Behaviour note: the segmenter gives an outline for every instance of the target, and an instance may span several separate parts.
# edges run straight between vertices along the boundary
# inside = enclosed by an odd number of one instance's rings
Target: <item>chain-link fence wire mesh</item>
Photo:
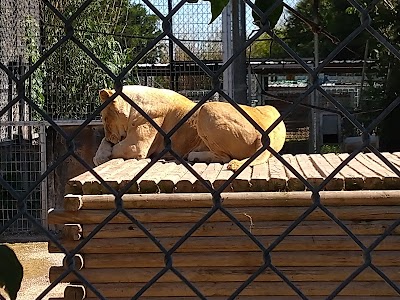
[[[35,114],[26,102],[20,99],[0,116],[0,165],[1,175],[10,185],[15,190],[22,193],[28,189],[35,182],[46,167],[45,158],[45,136],[43,124],[31,122]],[[1,22],[0,31],[0,61],[7,70],[19,78],[25,74],[31,63],[26,44],[28,33],[25,26],[20,26],[23,19],[27,24],[39,20],[40,2],[36,1],[23,2],[19,1],[7,1],[0,4],[0,18]],[[27,211],[36,219],[45,225],[47,205],[45,190],[45,180],[31,192],[27,199],[26,206]],[[0,189],[1,209],[0,225],[4,226],[8,219],[12,219],[18,212],[17,200],[2,186]],[[2,71],[0,77],[0,104],[1,110],[18,95],[17,84]],[[34,229],[31,222],[25,217],[21,217],[6,230],[14,232],[20,231],[27,232]],[[36,98],[32,93],[32,77],[22,83],[28,97]]]
[[[0,168],[3,179],[7,181],[13,189],[19,193],[24,193],[39,177],[46,169],[45,126],[42,124],[35,124],[21,125],[21,123],[8,123],[5,127],[11,131],[25,133],[30,136],[24,138],[22,134],[16,139],[4,141],[0,142],[0,154],[1,152]],[[46,179],[31,192],[27,199],[27,212],[45,226],[47,218],[47,212]],[[0,220],[1,225],[4,226],[6,222],[18,214],[18,204],[15,198],[5,189],[1,187],[0,194],[1,201]],[[8,228],[7,231],[17,233],[15,232],[28,233],[31,231],[36,231],[36,229],[26,217],[24,215]]]
[[[54,120],[68,124],[79,123],[94,111],[99,104],[97,94],[100,87],[112,87],[113,83],[96,64],[81,49],[69,40],[56,49],[23,83],[27,96],[37,100],[36,103]],[[123,2],[110,4],[105,1],[96,1],[78,18],[74,34],[87,45],[115,74],[163,30],[161,20],[139,1]],[[3,1],[1,7],[1,62],[17,77],[22,77],[35,62],[65,34],[64,27],[59,18],[40,1]],[[192,62],[168,37],[164,37],[154,48],[143,56],[137,64],[126,76],[124,83],[129,84],[141,84],[163,88],[173,87],[193,100],[197,100],[210,90],[211,84],[205,73]],[[22,177],[13,173],[27,169],[13,165],[25,165],[24,153],[20,152],[26,147],[20,143],[37,145],[37,155],[31,157],[32,163],[26,171],[38,177],[43,171],[43,159],[46,147],[45,140],[39,138],[39,131],[43,132],[46,124],[43,118],[24,101],[19,100],[1,116],[1,140],[10,154],[1,158],[3,177],[13,177],[12,186],[19,190],[19,186],[26,185]],[[212,60],[211,56],[220,57],[220,46],[221,39],[217,20],[213,25],[209,25],[208,5],[204,3],[195,3],[186,6],[175,15],[174,27],[180,38],[197,55],[203,55],[203,60]],[[1,75],[0,106],[2,109],[18,95],[17,84],[3,71]],[[5,198],[3,223],[17,212],[16,202],[4,191]],[[60,11],[68,16],[82,3],[78,1],[60,1],[55,4]],[[48,202],[46,187],[43,183],[32,200],[32,207],[39,207]],[[161,1],[154,3],[162,13],[167,14],[176,3]],[[188,16],[195,13],[199,16],[195,25],[184,21]],[[24,232],[30,228],[22,226],[13,226],[12,230]],[[102,13],[102,6],[107,7],[107,13]],[[41,220],[43,214],[38,212]]]
[[[194,53],[191,47],[174,34],[170,21],[187,5],[186,1],[177,1],[164,13],[159,10],[154,1],[144,0],[143,5],[162,23],[162,30],[157,32],[120,68],[114,69],[112,65],[105,63],[103,57],[96,53],[97,41],[92,41],[97,35],[83,36],[79,35],[80,24],[86,20],[92,9],[96,10],[98,2],[94,0],[81,1],[67,11],[60,1],[56,3],[43,0],[42,4],[47,16],[54,19],[54,26],[59,29],[53,41],[46,43],[38,56],[23,74],[14,73],[2,60],[0,66],[2,74],[15,85],[16,91],[11,100],[0,108],[0,116],[4,117],[13,106],[22,102],[28,104],[30,110],[34,111],[37,117],[49,123],[65,140],[68,150],[55,161],[48,165],[46,170],[20,191],[12,185],[12,181],[1,174],[0,183],[2,187],[17,203],[18,212],[0,228],[2,234],[23,216],[28,220],[65,254],[68,267],[62,275],[36,298],[41,299],[71,271],[100,299],[106,299],[92,284],[75,269],[73,257],[82,249],[98,231],[118,214],[123,214],[133,222],[157,247],[165,256],[165,266],[133,296],[136,300],[164,274],[169,271],[175,273],[201,300],[207,297],[174,266],[173,257],[177,249],[203,224],[217,212],[221,212],[247,235],[259,248],[265,261],[245,282],[241,283],[228,299],[234,299],[267,269],[271,270],[302,299],[308,299],[307,295],[275,265],[271,253],[281,242],[315,210],[321,210],[357,244],[364,257],[364,262],[359,266],[325,298],[333,299],[365,269],[371,268],[400,296],[400,287],[375,264],[372,256],[373,252],[382,241],[390,235],[399,224],[400,220],[393,222],[382,235],[378,237],[369,245],[364,244],[334,213],[320,201],[320,192],[333,177],[360,152],[367,148],[371,151],[399,176],[400,171],[374,147],[370,145],[371,132],[399,105],[400,98],[395,94],[391,99],[391,103],[371,122],[364,126],[335,98],[320,85],[318,75],[329,62],[333,59],[352,41],[362,33],[366,32],[387,49],[391,56],[398,60],[400,56],[398,45],[391,44],[386,36],[375,28],[370,15],[380,1],[372,1],[365,6],[354,0],[348,2],[360,16],[360,23],[351,34],[336,44],[318,66],[311,67],[277,35],[272,32],[268,22],[256,32],[218,69],[212,70]],[[171,137],[186,120],[206,101],[216,93],[233,105],[263,136],[263,146],[220,187],[216,190],[206,182],[189,164],[173,151],[171,144]],[[316,91],[334,105],[353,126],[362,133],[363,143],[341,163],[335,169],[321,184],[314,186],[310,183],[288,162],[278,153],[270,147],[268,135],[279,122],[286,119],[308,95]],[[278,45],[296,61],[313,80],[305,92],[301,94],[271,127],[265,131],[240,108],[221,88],[220,78],[226,68],[264,32],[268,33]],[[230,210],[224,207],[221,193],[263,150],[268,150],[305,184],[307,189],[312,192],[311,205],[280,235],[268,245],[264,244],[234,217]],[[168,250],[147,228],[123,207],[122,195],[168,151],[205,185],[213,197],[213,206],[199,221]],[[116,96],[120,96],[142,115],[165,139],[165,149],[157,155],[121,190],[112,189],[75,150],[74,139],[90,121],[98,117],[100,113]],[[72,157],[78,161],[98,179],[115,197],[115,210],[97,226],[95,230],[82,240],[74,250],[68,251],[47,228],[42,225],[28,209],[29,199],[41,183],[68,157]],[[165,132],[133,101],[123,93],[122,88],[126,76],[140,64],[161,43],[165,37],[177,47],[209,77],[212,84],[210,91],[206,93],[188,115],[178,122],[170,132]],[[50,70],[46,70],[46,62],[56,57],[61,48],[65,51],[63,55],[71,56],[70,50],[85,54],[85,69],[90,68],[115,87],[116,93],[101,105],[83,112],[88,116],[73,134],[66,134],[61,127],[57,125],[50,109],[40,102],[41,97],[26,93],[26,83],[38,72],[43,72],[43,78],[49,75]],[[70,95],[62,101],[69,105],[74,95],[81,94],[86,90],[71,90],[55,77],[48,77],[54,87],[54,91]],[[258,15],[263,16],[263,12],[250,1],[245,0],[246,5],[254,10]],[[278,1],[266,12],[267,16],[282,1]],[[74,72],[75,68],[68,66],[69,71]]]
[[[139,1],[130,1],[128,6],[125,0],[110,4],[105,1],[96,0],[75,20],[74,35],[116,74],[136,55],[142,51],[150,41],[160,34],[162,27],[161,20],[149,9]],[[47,59],[45,63],[31,74],[32,86],[27,90],[32,91],[34,97],[39,99],[38,105],[42,108],[55,120],[84,119],[93,112],[98,103],[96,95],[99,85],[112,87],[113,83],[93,61],[87,59],[87,55],[71,41],[61,44]],[[13,1],[5,1],[2,7],[4,43],[1,57],[5,65],[31,64],[36,62],[40,56],[56,44],[65,34],[63,22],[45,6],[36,1],[18,1],[16,5]],[[138,84],[145,84],[157,87],[180,89],[185,95],[185,90],[199,90],[189,95],[196,99],[211,87],[204,72],[193,64],[189,57],[167,37],[162,37],[159,43],[138,61],[129,73],[125,74],[125,83]],[[209,5],[203,2],[186,5],[174,15],[171,25],[179,40],[202,60],[216,61],[221,58],[221,40],[220,19],[209,25]],[[79,6],[81,1],[60,1],[53,5],[68,18]],[[161,13],[167,14],[178,1],[155,1],[154,4]],[[197,16],[194,23],[184,21],[193,14]],[[7,78],[2,76],[4,90],[6,92]],[[11,52],[15,47],[18,52]],[[8,18],[15,22],[7,22]],[[106,8],[105,14],[100,13]],[[80,74],[78,81],[76,74]]]

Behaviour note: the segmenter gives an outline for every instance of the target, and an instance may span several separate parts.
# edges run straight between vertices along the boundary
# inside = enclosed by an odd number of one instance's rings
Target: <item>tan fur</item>
[[[190,161],[214,162],[229,163],[228,168],[235,171],[253,154],[262,146],[260,133],[229,103],[217,102],[210,102],[203,105],[171,138],[172,148],[177,154]],[[94,163],[98,165],[112,158],[122,158],[126,159],[135,158],[146,158],[159,153],[164,149],[164,138],[133,107],[118,95],[102,112],[102,118],[105,130],[105,136],[94,158]],[[180,119],[184,117],[196,104],[181,95],[170,90],[153,88],[142,86],[125,86],[122,91],[138,105],[166,132],[172,129]],[[240,106],[248,114],[265,130],[280,116],[278,111],[272,106],[262,106],[258,107]],[[269,135],[270,139],[270,146],[276,151],[281,151],[285,140],[286,132],[284,123],[280,122]],[[271,154],[265,150],[251,165],[261,164],[267,160]],[[102,89],[100,93],[100,100],[103,102],[114,94],[113,90]]]
[[[150,157],[161,152],[164,148],[164,138],[142,115],[120,96],[117,96],[102,112],[102,119],[105,131],[105,137],[98,149],[94,160],[95,166],[103,163],[111,158],[122,158],[127,159],[136,158],[140,159]],[[169,132],[177,123],[181,119],[190,111],[195,104],[191,101],[178,93],[169,90],[152,88],[144,86],[123,86],[123,93],[142,108],[165,132]],[[196,124],[197,112],[175,132],[171,138],[172,149],[180,156],[187,158],[188,153],[195,148],[201,148],[202,142],[197,133]],[[102,89],[99,94],[101,102],[103,102],[116,92],[114,90]],[[110,154],[110,147],[113,143],[112,152]]]

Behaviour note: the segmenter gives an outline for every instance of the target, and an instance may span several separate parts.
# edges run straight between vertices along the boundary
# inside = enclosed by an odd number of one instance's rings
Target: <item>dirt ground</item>
[[[49,270],[50,266],[58,265],[62,265],[63,254],[50,254],[47,250],[47,242],[17,242],[15,243],[7,243],[8,246],[14,250],[24,269],[24,276],[20,291],[19,291],[17,300],[31,300],[35,299],[50,285],[49,278]],[[43,299],[46,300],[52,297],[63,297],[63,293],[65,284],[58,284],[53,290],[46,295]],[[0,293],[5,296],[5,292],[0,288],[1,292]]]

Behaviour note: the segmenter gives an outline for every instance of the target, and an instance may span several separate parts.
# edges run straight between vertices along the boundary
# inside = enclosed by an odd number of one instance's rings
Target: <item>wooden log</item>
[[[174,168],[176,164],[173,162],[166,162],[166,163],[159,161],[154,164],[140,179],[139,184],[139,189],[141,193],[156,193],[160,192],[158,184],[163,177],[165,177],[168,172]]]
[[[158,177],[159,173],[163,173],[165,168],[167,168],[167,169],[172,166],[168,163],[164,163],[164,161],[157,161],[140,177],[138,181],[139,191],[141,193],[158,193],[159,189],[157,184],[160,178]]]
[[[125,194],[122,198],[124,204],[124,208],[128,209],[151,208],[174,208],[197,207],[211,207],[213,202],[211,194],[193,193],[188,194],[150,194]],[[115,209],[115,195],[105,194],[103,195],[91,195],[75,196],[75,200],[71,195],[64,201],[67,202],[71,201],[72,205],[66,204],[71,211],[73,206],[77,207],[73,202],[81,201],[80,206],[82,210],[90,210]],[[239,199],[234,201],[239,202]]]
[[[224,164],[221,171],[220,172],[215,180],[213,184],[214,188],[217,189],[221,187],[233,174],[233,171],[227,169],[228,164]],[[233,187],[231,182],[224,190],[223,192],[231,192],[233,191]]]
[[[93,284],[102,283],[145,283],[151,280],[160,270],[160,268],[105,268],[101,269],[84,269],[78,272]],[[250,267],[195,267],[179,268],[179,270],[190,282],[244,282],[260,268],[256,266]],[[297,282],[312,282],[317,281],[321,282],[344,281],[355,270],[354,267],[344,267],[280,267],[279,270],[285,274],[290,281]],[[353,280],[356,282],[371,282],[382,281],[382,278],[369,267]],[[281,278],[276,276],[276,274],[269,268],[254,280],[256,282],[280,282]],[[398,267],[381,267],[380,270],[386,274],[392,281],[400,281],[400,273]],[[57,267],[51,266],[49,274],[50,282],[54,282],[64,271],[64,267]],[[181,279],[171,272],[168,272],[157,281],[170,283],[181,282]],[[80,280],[71,272],[62,282],[80,283]]]
[[[363,153],[361,153],[356,156],[356,160],[379,176],[382,180],[382,185],[383,183],[382,189],[398,188],[399,186],[400,185],[396,184],[395,177],[399,177],[391,171],[389,171],[384,168],[378,163]]]
[[[131,184],[131,185],[130,186],[126,193],[137,193],[139,189],[139,184],[137,183],[141,180],[140,179],[132,183],[132,185],[131,181],[150,161],[150,159],[143,159],[139,160],[131,160],[125,161],[124,170],[125,171],[118,174],[118,175],[120,182],[120,186],[119,184],[120,189],[121,189],[125,188],[128,184]]]
[[[62,229],[62,235],[63,239],[67,239],[74,240],[76,241],[81,239],[82,235],[82,226],[79,224],[65,224]]]
[[[344,177],[345,183],[345,189],[351,191],[349,190],[354,190],[363,189],[364,187],[364,178],[360,173],[346,165],[338,172]],[[333,153],[329,153],[327,154],[323,154],[323,157],[335,168],[339,166],[342,162],[342,159],[348,158],[348,154],[342,154],[341,158],[337,155]]]
[[[291,235],[302,235],[306,236],[321,235],[334,235],[338,236],[347,235],[340,227],[333,222],[329,221],[311,221],[305,220],[291,232]],[[207,222],[194,232],[192,236],[244,236],[243,232],[237,225],[232,222]],[[120,238],[143,237],[147,236],[139,228],[132,224],[106,224],[93,238]],[[181,237],[193,227],[194,223],[145,223],[143,224],[155,237]],[[393,220],[387,221],[383,220],[378,221],[358,222],[345,221],[344,223],[356,236],[369,235],[380,235],[384,233],[387,228],[393,224]],[[292,221],[274,221],[270,222],[243,223],[244,226],[256,236],[261,235],[279,235],[291,225]],[[82,237],[85,237],[93,231],[97,225],[82,225]],[[392,235],[400,235],[400,227],[396,227],[392,232]],[[65,239],[74,240],[72,236]]]
[[[67,300],[83,300],[85,297],[86,299],[86,289],[84,286],[80,285],[69,285],[65,287],[64,294],[64,299]],[[92,292],[92,296],[96,296],[93,294]]]
[[[383,179],[384,189],[398,189],[400,186],[400,177],[395,174],[384,162],[373,153],[369,153],[367,154],[362,154],[357,156],[357,159],[365,165],[366,164],[376,172],[382,176],[383,176]]]
[[[84,182],[89,181],[96,180],[96,178],[88,171],[84,173],[69,180],[66,185],[65,190],[67,194],[71,193],[72,194],[82,194],[83,192],[82,190]],[[98,173],[100,173],[105,172],[110,168],[116,164],[120,164],[125,160],[121,159],[113,159],[93,169]]]
[[[119,172],[121,168],[125,168],[126,165],[124,159],[114,159],[112,165],[107,168],[104,168],[100,170],[94,169],[98,174],[108,185],[114,189],[119,189],[119,182],[115,179],[115,175]],[[83,194],[100,194],[105,192],[110,194],[110,191],[104,186],[103,186],[101,182],[93,176],[93,177],[86,179],[82,186],[82,190]]]
[[[208,165],[202,174],[202,178],[212,187],[213,187],[213,183],[216,179],[221,171],[224,165],[216,163],[210,163],[212,164],[208,164]],[[193,191],[196,193],[205,193],[209,192],[205,185],[201,182],[197,180],[196,180],[193,185]]]
[[[335,169],[322,155],[318,154],[310,154],[309,157],[314,166],[319,173],[321,174],[324,179],[328,177],[331,173],[333,173]],[[344,186],[344,178],[341,174],[337,173],[326,185],[324,189],[329,190],[343,190]]]
[[[66,269],[64,266],[50,266],[49,273],[49,282],[52,283],[56,281],[63,273]],[[66,283],[70,283],[74,285],[78,284],[82,284],[81,280],[73,273],[72,272],[67,275],[67,276],[63,278],[60,282]],[[98,275],[94,274],[97,273],[92,271],[95,269],[84,269],[79,271],[79,274],[83,275],[83,276],[91,282],[93,282],[91,277],[94,277],[96,281],[98,276]],[[107,270],[112,270],[108,268],[101,270],[107,272]],[[113,270],[117,270],[122,268],[115,268],[117,269],[111,269]],[[86,277],[87,276],[91,276],[90,277]],[[107,282],[102,282],[105,283]]]
[[[171,170],[162,178],[161,179],[158,185],[160,190],[160,193],[171,193],[175,191],[175,189],[177,182],[179,182],[184,175],[189,172],[187,168],[182,164],[180,163],[176,163],[175,167]]]
[[[287,236],[280,244],[276,246],[276,251],[354,251],[361,249],[350,237],[342,236]],[[177,253],[200,252],[206,251],[225,252],[239,252],[256,251],[260,248],[247,237],[189,237],[176,251]],[[142,253],[157,252],[161,250],[148,238],[114,238],[111,243],[109,239],[91,239],[79,252],[83,254],[90,253]],[[400,250],[400,236],[393,236],[385,239],[377,246],[377,250],[393,251]],[[168,249],[174,246],[179,238],[159,238],[160,243]],[[268,246],[278,238],[275,236],[258,236],[257,238],[263,245]],[[79,242],[66,240],[62,243],[69,251],[79,245]],[[361,241],[368,246],[376,240],[377,236],[362,236]],[[49,252],[54,253],[60,252],[59,248],[49,242]]]
[[[250,191],[255,192],[267,192],[269,188],[268,184],[269,180],[269,174],[268,165],[269,164],[266,163],[262,164],[253,166],[252,174],[250,182]]]
[[[384,282],[351,282],[339,295],[348,296],[398,296],[395,290]],[[242,291],[240,295],[247,296],[295,296],[297,295],[285,282],[253,282]],[[142,295],[147,296],[168,296],[172,297],[181,296],[195,296],[194,292],[183,282],[171,283],[164,283],[156,282]],[[114,283],[110,284],[97,284],[96,287],[105,297],[132,297],[139,291],[142,286],[132,286],[132,284],[122,283]],[[214,283],[196,282],[195,285],[206,297],[211,296],[230,296],[241,284],[234,282]],[[296,286],[305,294],[311,296],[327,296],[339,286],[341,282],[296,282]],[[95,296],[91,290],[87,289],[87,294],[89,298]]]
[[[388,189],[387,185],[386,187],[387,181],[385,183],[385,175],[382,175],[382,173],[385,174],[384,169],[378,164],[372,160],[370,159],[362,153],[360,153],[351,161],[355,161],[352,163],[359,165],[364,167],[362,168],[366,168],[364,172],[363,170],[363,175],[365,172],[366,176],[365,182],[366,181],[373,180],[377,178],[381,179],[380,180],[377,188],[384,190],[384,189]]]
[[[120,168],[124,166],[126,162],[120,158],[118,159],[113,159],[110,164],[107,164],[107,166],[102,168],[102,165],[101,165],[93,170],[105,181],[109,181],[109,185],[115,188],[117,183],[110,181],[114,174],[118,172]],[[82,194],[102,194],[102,185],[100,181],[90,173],[86,172],[88,176],[84,181],[82,185]],[[107,190],[108,194],[110,192]]]
[[[371,153],[366,153],[362,155],[366,157],[371,160],[372,160],[385,170],[384,172],[389,170],[389,174],[387,175],[391,176],[394,174],[395,174],[389,166],[374,153],[370,152]],[[388,156],[388,155],[392,156],[394,156],[389,153],[387,153],[381,152],[381,155],[385,157],[396,169],[397,165],[390,160]],[[398,177],[397,175],[394,176]],[[399,159],[398,163],[400,161]]]
[[[288,178],[287,183],[287,187],[288,191],[304,191],[305,187],[302,181],[287,168],[285,168],[286,174]],[[301,169],[296,158],[292,155],[290,154],[286,154],[288,155],[283,155],[283,158],[290,163],[290,164],[298,173],[304,177],[305,177],[304,174]]]
[[[190,208],[184,209],[180,208],[174,209],[159,209],[157,211],[153,209],[128,210],[126,211],[141,222],[156,223],[162,223],[197,222],[210,210],[206,208]],[[400,216],[400,206],[359,206],[356,212],[353,206],[346,206],[344,207],[330,207],[330,211],[335,214],[338,219],[350,221],[397,220]],[[240,207],[229,210],[240,222],[247,222],[250,215],[254,222],[269,221],[293,221],[305,211],[305,207],[270,207],[266,210],[259,207]],[[48,215],[48,220],[49,224],[63,224],[67,223],[90,224],[96,224],[101,223],[104,219],[110,215],[111,211],[107,210],[82,210],[75,212],[60,210],[51,210]],[[317,209],[308,216],[308,220],[315,221],[324,221],[329,220],[328,216],[323,212]],[[119,213],[108,223],[131,223],[131,220],[127,218],[124,214]],[[218,211],[209,218],[210,222],[228,221],[227,217],[219,211]]]
[[[75,254],[73,260],[74,260],[75,268],[76,270],[80,270],[83,269],[84,265],[84,260],[82,255],[80,254]],[[67,257],[64,257],[62,263],[64,268],[68,268],[68,264],[66,258]]]
[[[271,257],[273,264],[277,267],[316,267],[320,266],[325,267],[359,267],[365,262],[361,251],[312,251],[298,251],[294,252],[276,251],[271,252]],[[210,252],[206,251],[197,253],[175,253],[173,256],[173,263],[176,268],[187,267],[247,267],[254,266],[259,267],[264,263],[262,251],[250,252]],[[114,254],[85,254],[85,268],[89,269],[108,268],[141,267],[155,267],[160,268],[165,267],[164,253],[142,253],[138,255]],[[400,262],[398,258],[398,251],[374,251],[373,256],[374,264],[380,267],[391,266],[396,267],[400,267]]]
[[[284,165],[275,157],[271,156],[267,162],[268,163],[269,173],[269,190],[272,191],[283,191],[286,189],[287,179]]]
[[[382,152],[384,153],[380,153],[389,160],[392,164],[398,168],[400,167],[400,158],[392,154],[387,152]]]
[[[76,211],[82,208],[83,203],[82,199],[82,195],[66,194],[68,195],[64,196],[63,206],[64,210],[71,211]]]
[[[383,189],[383,182],[382,177],[365,166],[361,163],[355,158],[353,158],[348,164],[348,166],[360,173],[364,178],[364,189],[376,190]],[[348,154],[339,154],[338,156],[343,162],[348,156]]]
[[[250,182],[252,175],[252,167],[248,166],[234,179],[234,180],[232,183],[233,190],[236,192],[245,192],[250,190]]]
[[[49,282],[52,283],[59,280],[59,278],[66,270],[67,269],[63,266],[50,266],[49,273]],[[73,285],[79,285],[83,284],[81,280],[72,272],[70,272],[70,273],[60,280],[60,282],[65,283],[69,283]],[[87,272],[87,268],[79,271],[79,274],[83,274],[91,276],[94,276],[89,273],[91,273],[92,272]],[[92,280],[88,277],[85,277],[90,281]],[[105,270],[111,270],[109,269],[102,269]],[[89,269],[93,271],[95,269]],[[94,275],[95,278],[97,276],[95,275]]]
[[[314,187],[316,187],[320,185],[323,181],[323,177],[315,168],[309,156],[305,154],[299,154],[295,156],[304,175],[308,182]]]
[[[363,154],[365,153],[360,153],[354,158],[369,169],[376,173],[379,176],[385,181],[385,177],[392,177],[396,176],[397,177],[393,172],[387,169],[380,164],[379,161],[382,162],[381,160],[377,158],[375,154],[371,153],[370,152],[370,155]],[[389,189],[385,185],[384,189]]]
[[[190,171],[183,176],[182,177],[176,184],[175,192],[180,193],[189,193],[193,192],[193,187],[194,183],[198,180]],[[207,164],[203,163],[197,163],[193,165],[192,164],[193,169],[200,175],[206,170],[207,166]]]
[[[224,207],[248,207],[301,206],[308,207],[311,203],[311,192],[283,192],[279,193],[271,192],[251,192],[247,193],[222,193]],[[209,193],[192,193],[188,194],[157,194],[153,195],[139,194],[126,194],[122,197],[125,209],[152,208],[187,208],[194,207],[199,208],[204,207],[208,208],[212,206],[212,195]],[[373,205],[385,206],[400,205],[400,191],[394,190],[377,190],[373,191],[320,191],[321,202],[325,205],[330,206],[375,206]],[[115,197],[112,195],[91,195],[75,196],[69,195],[65,200],[64,206],[71,210],[110,210],[115,208]]]

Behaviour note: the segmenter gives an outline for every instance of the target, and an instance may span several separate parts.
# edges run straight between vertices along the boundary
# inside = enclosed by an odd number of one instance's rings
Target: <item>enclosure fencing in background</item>
[[[148,36],[134,37],[134,28],[126,35],[131,35],[131,47],[125,47],[117,34],[125,29],[112,21],[123,13],[117,8],[109,19],[100,20],[90,17],[104,4],[112,1],[89,0],[75,1],[28,1],[7,0],[0,3],[0,158],[0,189],[2,221],[0,227],[0,235],[20,225],[24,229],[32,228],[43,234],[65,254],[68,267],[37,299],[41,299],[71,271],[100,299],[105,299],[102,294],[75,269],[73,258],[91,239],[99,230],[118,214],[123,214],[147,236],[165,257],[165,266],[134,295],[132,299],[138,299],[168,270],[177,275],[200,300],[208,298],[175,267],[173,257],[179,247],[186,242],[197,229],[218,212],[223,214],[247,235],[263,254],[264,261],[258,270],[241,283],[228,299],[234,299],[267,269],[272,270],[301,300],[310,298],[276,266],[270,254],[298,225],[317,209],[321,211],[347,234],[359,248],[364,257],[364,262],[336,287],[326,299],[333,299],[365,269],[370,268],[400,296],[400,286],[374,264],[373,253],[383,240],[390,235],[400,223],[400,219],[396,221],[370,245],[366,245],[320,201],[320,192],[340,170],[348,164],[357,154],[366,149],[372,152],[400,177],[400,171],[374,147],[370,145],[372,131],[400,104],[400,96],[394,95],[389,103],[371,123],[363,125],[330,93],[321,84],[318,75],[350,42],[362,33],[368,34],[390,53],[391,58],[400,59],[399,47],[390,43],[384,33],[376,29],[371,15],[376,5],[384,1],[374,0],[365,5],[355,0],[348,1],[356,13],[360,15],[360,24],[353,32],[334,46],[332,51],[314,67],[308,64],[278,36],[272,32],[268,22],[255,32],[242,44],[233,50],[232,55],[222,65],[210,64],[208,54],[196,52],[211,38],[208,34],[192,33],[198,26],[196,5],[200,5],[200,13],[206,15],[209,21],[208,5],[202,2],[147,0],[139,1],[146,13],[142,15],[147,25],[154,19],[154,28],[148,29]],[[196,172],[191,165],[173,151],[170,138],[190,116],[216,94],[221,99],[232,104],[263,135],[263,146],[219,188],[215,189]],[[288,118],[310,94],[314,92],[327,100],[355,128],[362,133],[362,144],[343,161],[322,183],[315,186],[309,182],[286,160],[269,146],[268,135],[279,122]],[[222,192],[263,150],[268,150],[294,174],[298,177],[308,190],[312,192],[311,204],[270,245],[265,245],[224,206]],[[206,188],[212,196],[213,204],[207,213],[168,250],[135,216],[124,209],[122,197],[133,183],[144,174],[167,152],[188,169]],[[121,96],[149,122],[164,137],[165,149],[148,164],[121,190],[114,190],[92,169],[92,162],[85,160],[76,151],[76,138],[91,121],[98,119],[102,110],[117,96]],[[265,131],[241,109],[237,103],[223,89],[223,74],[236,59],[265,32],[299,64],[312,80],[301,94],[282,113],[281,118]],[[68,159],[73,159],[90,171],[115,198],[115,208],[73,251],[67,251],[52,232],[48,230],[45,222],[46,200],[44,193],[47,178]],[[205,89],[193,110],[187,115],[169,132],[165,132],[133,101],[122,92],[122,85],[130,82],[168,87],[173,82],[172,88],[185,89],[185,84],[191,84],[196,90]],[[169,69],[160,75],[154,73],[147,77],[137,71],[147,63],[162,68],[164,63],[168,63],[170,69],[180,66],[174,62],[179,56],[191,58],[180,64],[183,70],[190,65],[208,81],[202,81],[205,86],[201,86],[190,76],[181,82],[179,78],[169,79],[176,74]],[[45,133],[48,126],[55,130],[67,147],[64,153],[52,161],[46,162]],[[101,105],[97,101],[97,91],[107,85],[115,88],[117,92]],[[72,133],[67,133],[57,121],[63,119],[83,119]],[[187,27],[182,35],[175,32],[175,25],[181,17],[180,12],[189,9],[185,22],[179,21]],[[99,33],[113,24],[113,40]],[[249,0],[243,0],[245,6],[254,10],[259,16],[263,13]],[[162,49],[174,47],[173,59],[164,56],[172,53]],[[20,22],[26,22],[25,30],[18,30]],[[44,35],[37,35],[36,27],[43,31]],[[275,6],[283,2],[277,0]],[[39,24],[47,18],[47,23]],[[220,39],[218,31],[215,38]],[[143,23],[137,24],[144,29]],[[202,25],[206,17],[201,18]],[[149,20],[148,11],[152,16]]]
[[[47,168],[46,159],[46,144],[45,127],[42,121],[35,120],[35,112],[29,104],[21,98],[13,102],[18,95],[18,89],[23,90],[27,97],[32,97],[32,77],[25,80],[18,86],[8,73],[20,78],[28,71],[31,65],[30,57],[27,53],[25,26],[21,26],[21,21],[29,19],[39,21],[40,1],[2,1],[0,5],[0,62],[7,72],[0,71],[0,107],[2,111],[0,115],[0,175],[15,192],[24,193],[37,181]],[[47,192],[46,178],[30,191],[23,208],[36,220],[46,227],[47,213]],[[5,186],[1,185],[0,190],[0,225],[3,229],[8,221],[16,216],[21,208],[13,195]],[[8,232],[37,232],[37,229],[26,216],[21,216],[18,220],[4,229]],[[8,104],[9,108],[5,109]]]

